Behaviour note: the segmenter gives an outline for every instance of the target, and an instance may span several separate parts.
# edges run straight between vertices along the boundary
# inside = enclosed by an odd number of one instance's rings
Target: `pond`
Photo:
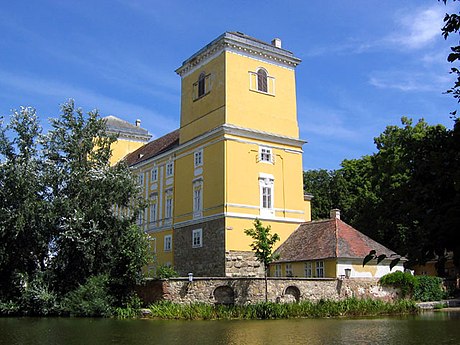
[[[375,345],[408,344],[460,344],[460,310],[446,310],[427,312],[414,316],[344,319],[307,319],[236,321],[174,321],[152,320],[131,320],[68,318],[0,318],[0,344],[21,345],[33,344],[38,345],[110,344],[114,345],[123,344],[143,345],[154,344],[218,345],[257,344],[307,344],[311,345],[324,344],[371,344]]]

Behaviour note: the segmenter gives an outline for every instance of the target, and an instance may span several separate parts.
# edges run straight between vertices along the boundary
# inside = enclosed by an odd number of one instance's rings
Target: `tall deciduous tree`
[[[38,142],[41,134],[41,129],[34,109],[23,107],[18,111],[13,111],[10,122],[5,126],[0,122],[0,284],[0,298],[11,298],[19,295],[23,286],[37,271],[44,270],[47,256],[50,236],[49,226],[50,222],[50,205],[46,199],[46,187],[43,177],[43,163],[40,159],[39,154]]]
[[[100,119],[96,111],[86,114],[71,101],[63,105],[60,117],[51,121],[52,128],[46,135],[42,135],[33,108],[24,108],[13,114],[10,124],[0,128],[0,301],[23,294],[25,287],[35,280],[44,284],[60,297],[82,285],[92,276],[109,275],[109,290],[117,302],[121,303],[132,287],[141,277],[141,268],[146,263],[147,243],[145,236],[135,224],[135,216],[145,205],[139,194],[139,187],[127,166],[122,164],[109,166],[110,146],[116,139],[106,134],[104,119]],[[127,211],[121,215],[114,214],[114,205]]]

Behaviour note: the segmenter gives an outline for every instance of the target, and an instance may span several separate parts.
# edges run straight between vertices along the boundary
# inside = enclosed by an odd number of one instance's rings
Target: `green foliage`
[[[142,306],[142,302],[138,296],[134,293],[132,293],[128,298],[125,306],[123,307],[119,307],[115,308],[114,315],[118,318],[122,319],[135,318],[140,316],[140,310]]]
[[[403,297],[413,296],[414,292],[418,285],[418,281],[415,276],[407,272],[396,271],[392,273],[387,274],[380,278],[379,283],[383,286],[390,286],[395,288],[399,288]]]
[[[110,166],[111,145],[116,138],[106,133],[106,125],[95,110],[86,114],[70,100],[61,107],[62,112],[59,118],[51,120],[52,129],[43,135],[34,108],[22,108],[12,114],[9,123],[5,125],[0,120],[0,299],[8,309],[8,302],[20,306],[22,314],[48,314],[53,312],[57,300],[87,284],[89,278],[103,275],[111,277],[107,282],[114,305],[123,306],[134,285],[142,279],[141,270],[147,259],[147,239],[138,227],[133,225],[137,213],[145,207],[139,192],[139,187],[127,166],[123,164]],[[115,205],[129,210],[130,217],[119,217],[112,212]]]
[[[273,253],[273,247],[276,242],[280,240],[279,235],[275,233],[270,235],[271,226],[264,227],[259,219],[254,220],[254,228],[244,230],[245,234],[251,237],[254,241],[249,245],[254,252],[257,259],[260,263],[264,265],[265,291],[265,300],[267,303],[268,297],[268,291],[267,272],[269,268],[270,263],[277,259],[278,255]]]
[[[312,206],[314,214],[320,213],[325,217],[329,211],[325,209],[317,211],[315,201],[317,195],[319,200],[328,199],[323,204],[342,209],[343,220],[372,238],[409,259],[408,266],[424,263],[435,258],[439,258],[438,267],[440,274],[444,273],[445,252],[453,251],[455,264],[460,267],[460,234],[457,230],[460,225],[460,142],[460,121],[455,122],[454,128],[450,130],[440,125],[428,125],[423,119],[414,124],[407,118],[402,118],[402,126],[388,126],[382,134],[374,140],[378,151],[370,156],[366,156],[356,160],[343,160],[341,169],[327,173],[327,178],[314,178],[315,174],[324,176],[324,171],[304,173],[304,179],[313,178],[312,182],[306,181],[305,187],[311,186],[315,189],[306,190],[314,195]],[[376,254],[372,259],[379,259]],[[329,192],[335,188],[334,194]],[[319,180],[324,182],[315,183]]]
[[[460,33],[460,14],[454,13],[446,14],[444,18],[444,25],[441,30],[444,37],[446,39],[453,34],[457,34]],[[460,71],[458,67],[451,67],[451,74],[454,74],[457,78],[455,82],[453,87],[447,91],[448,94],[452,94],[455,99],[460,102]],[[460,61],[460,44],[455,46],[451,46],[451,53],[447,56],[447,61],[452,63]],[[451,115],[456,116],[457,111],[453,111]],[[448,0],[441,0],[446,4]]]
[[[311,318],[349,316],[382,315],[391,315],[413,313],[417,312],[418,310],[414,302],[410,300],[401,300],[393,303],[367,299],[346,299],[348,300],[337,301],[321,300],[317,302],[304,301],[297,303],[282,304],[270,302],[264,302],[242,306],[211,305],[202,303],[184,304],[179,304],[168,301],[163,301],[153,304],[149,307],[153,318],[170,319],[210,320],[223,319],[282,319],[307,317]]]
[[[21,302],[21,310],[29,315],[43,315],[43,316],[59,314],[59,308],[58,297],[54,291],[52,291],[45,279],[43,273],[35,276],[33,280],[25,286],[20,300]]]
[[[107,317],[112,315],[113,298],[110,293],[108,286],[109,279],[105,274],[88,278],[87,282],[81,285],[76,289],[66,294],[63,300],[62,305],[63,312],[67,314],[67,313],[73,316],[100,316]]]
[[[273,254],[273,247],[276,242],[280,240],[278,233],[270,234],[271,226],[264,227],[259,219],[254,220],[254,228],[244,230],[245,234],[251,237],[254,241],[250,245],[251,249],[253,250],[258,261],[263,264],[267,270],[269,264],[276,259],[276,255]]]
[[[413,297],[415,300],[424,302],[427,301],[438,301],[442,299],[446,298],[446,293],[443,288],[442,283],[442,279],[438,277],[428,276],[423,275],[421,276],[416,276],[418,283],[414,290]]]
[[[156,273],[156,277],[160,279],[167,279],[175,277],[178,277],[178,274],[172,266],[160,265],[157,269]]]

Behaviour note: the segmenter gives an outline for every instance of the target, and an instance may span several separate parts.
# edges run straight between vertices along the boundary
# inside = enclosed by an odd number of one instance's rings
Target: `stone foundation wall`
[[[264,269],[262,264],[257,260],[252,251],[226,251],[226,277],[264,277]]]
[[[223,218],[214,220],[175,229],[173,240],[174,252],[174,265],[177,272],[182,276],[187,276],[190,272],[197,276],[204,276],[208,275],[217,276],[225,276],[225,223]],[[202,246],[197,248],[192,248],[192,231],[196,229],[202,229]]]
[[[177,278],[169,280],[155,280],[147,281],[146,285],[139,288],[141,299],[147,304],[160,300],[169,300],[179,303],[188,303],[199,302],[211,304],[220,303],[226,304],[233,303],[241,305],[265,301],[265,282],[263,278],[196,278],[190,283],[187,278]],[[377,279],[348,279],[342,280],[325,278],[321,279],[303,278],[268,278],[268,300],[281,303],[286,302],[310,300],[315,301],[322,299],[333,300],[339,300],[353,297],[360,298],[370,298],[391,301],[399,298],[399,292],[391,288],[382,287],[378,284]]]

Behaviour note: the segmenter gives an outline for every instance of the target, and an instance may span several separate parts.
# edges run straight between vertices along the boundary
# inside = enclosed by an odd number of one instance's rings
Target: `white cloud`
[[[406,92],[438,92],[441,90],[447,89],[450,79],[448,75],[441,75],[420,71],[414,72],[398,70],[394,70],[392,71],[376,71],[371,74],[368,81],[371,86],[383,89],[394,89]]]
[[[437,39],[441,39],[441,31],[442,21],[445,14],[445,8],[438,5],[428,8],[413,10],[409,13],[399,14],[396,18],[396,32],[388,36],[384,41],[394,45],[401,49],[421,49],[431,44]]]

